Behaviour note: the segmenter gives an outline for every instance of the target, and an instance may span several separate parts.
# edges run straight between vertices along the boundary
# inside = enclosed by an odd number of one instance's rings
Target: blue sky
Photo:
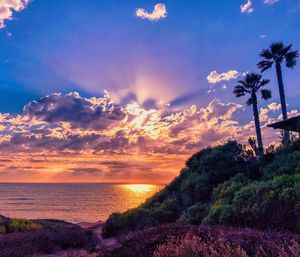
[[[81,1],[66,0],[62,1],[44,0],[35,0],[28,4],[26,9],[13,14],[14,20],[6,22],[6,27],[0,30],[0,86],[2,91],[0,105],[0,112],[21,112],[22,108],[28,101],[50,93],[77,91],[86,96],[101,96],[105,88],[118,99],[124,97],[128,91],[133,92],[141,102],[153,97],[157,101],[162,100],[180,105],[196,104],[205,106],[216,97],[229,101],[233,99],[232,90],[235,81],[228,82],[227,90],[221,90],[208,94],[209,85],[205,77],[214,70],[220,73],[235,70],[242,72],[255,70],[259,51],[274,41],[283,40],[286,44],[293,43],[295,48],[299,49],[300,30],[299,1],[293,0],[280,1],[272,5],[264,4],[262,0],[253,1],[254,13],[241,13],[240,6],[247,1],[242,0],[216,1],[186,1],[180,0],[164,1],[167,9],[167,17],[158,21],[151,21],[135,17],[136,8],[144,8],[151,12],[157,1]],[[285,77],[289,102],[294,105],[299,95],[297,88],[300,83],[299,67],[293,71],[289,71]],[[272,80],[275,101],[277,97],[276,83]],[[264,75],[274,79],[274,71]],[[261,35],[267,36],[261,39]]]

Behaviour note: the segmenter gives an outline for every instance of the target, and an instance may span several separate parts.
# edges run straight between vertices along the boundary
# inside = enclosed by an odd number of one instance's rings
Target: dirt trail
[[[31,257],[95,257],[102,251],[100,250],[104,248],[109,250],[114,249],[120,247],[120,244],[116,238],[103,239],[102,234],[102,230],[104,222],[99,221],[99,222],[94,223],[90,223],[84,222],[77,224],[78,225],[82,228],[90,230],[97,236],[98,242],[96,246],[96,250],[94,253],[90,253],[83,249],[75,249],[63,251],[60,251],[53,254],[45,255],[35,255]]]
[[[116,238],[114,238],[104,239],[102,236],[102,227],[103,229],[104,222],[100,221],[99,222],[93,223],[79,223],[78,225],[83,228],[86,229],[88,229],[94,232],[97,237],[98,238],[99,242],[96,248],[98,249],[105,248],[116,248],[120,247],[120,244]]]

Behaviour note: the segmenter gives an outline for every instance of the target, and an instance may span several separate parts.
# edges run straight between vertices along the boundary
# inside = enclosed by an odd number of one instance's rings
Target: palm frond
[[[263,52],[260,53],[260,57],[264,58],[268,60],[272,60],[273,58],[273,56],[269,49],[265,49],[261,51]]]
[[[275,42],[277,43],[272,43],[270,47],[270,50],[273,56],[276,57],[274,56],[278,56],[282,55],[283,51],[285,48],[284,44],[282,43],[284,42]]]
[[[269,85],[270,80],[268,79],[263,79],[260,83],[260,87],[263,87],[267,85],[268,83]]]
[[[257,68],[261,70],[261,72],[263,72],[271,68],[273,64],[273,62],[271,61],[264,60],[262,61],[257,64]]]
[[[249,73],[251,74],[247,74],[246,78],[245,76],[245,81],[250,89],[251,89],[251,92],[256,92],[259,88],[260,83],[262,76],[261,74],[255,73]]]
[[[234,90],[233,93],[237,96],[235,97],[240,97],[245,95],[245,88],[241,85],[237,85]]]
[[[272,96],[272,91],[268,89],[262,89],[261,92],[262,99],[267,100],[271,98]]]
[[[291,49],[293,45],[291,44],[287,46],[283,46],[285,47],[283,48],[281,53],[284,57],[288,52],[290,52]]]
[[[299,56],[299,54],[297,50],[296,51],[292,51],[288,52],[285,56],[286,60],[286,67],[289,68],[293,68],[295,67],[297,63],[297,59]]]
[[[251,97],[247,100],[246,105],[251,106],[253,103],[253,98]]]

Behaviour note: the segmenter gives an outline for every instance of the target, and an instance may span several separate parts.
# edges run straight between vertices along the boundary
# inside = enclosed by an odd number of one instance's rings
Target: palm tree
[[[233,93],[238,97],[245,96],[246,94],[250,94],[250,98],[246,102],[248,106],[252,105],[253,107],[253,111],[255,123],[257,138],[258,146],[258,150],[256,154],[263,155],[263,144],[260,126],[260,124],[258,108],[257,93],[261,94],[262,99],[267,100],[271,98],[271,91],[268,89],[261,89],[265,86],[270,82],[270,80],[262,79],[262,75],[254,73],[250,73],[252,74],[246,74],[244,80],[239,81],[239,83],[235,88]]]
[[[288,118],[287,113],[286,102],[284,88],[282,72],[282,65],[284,62],[286,67],[292,69],[296,66],[297,62],[296,60],[299,55],[297,51],[291,51],[292,45],[285,46],[281,41],[277,43],[273,43],[268,49],[263,50],[260,54],[260,57],[264,59],[256,65],[262,72],[263,72],[271,68],[275,64],[277,76],[281,104],[282,110],[283,120],[286,120]],[[285,134],[284,138],[287,143],[289,140],[289,132],[285,130]]]

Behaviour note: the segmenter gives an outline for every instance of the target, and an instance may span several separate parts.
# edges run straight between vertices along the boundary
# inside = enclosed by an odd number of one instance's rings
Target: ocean
[[[40,184],[32,183],[28,184],[18,183],[0,183],[0,215],[16,218],[36,219],[40,218],[45,219],[58,219],[76,223],[79,222],[95,222],[100,220],[105,221],[111,213],[119,211],[121,212],[139,205],[160,189],[162,185],[126,184],[103,184],[99,183],[57,184]]]

